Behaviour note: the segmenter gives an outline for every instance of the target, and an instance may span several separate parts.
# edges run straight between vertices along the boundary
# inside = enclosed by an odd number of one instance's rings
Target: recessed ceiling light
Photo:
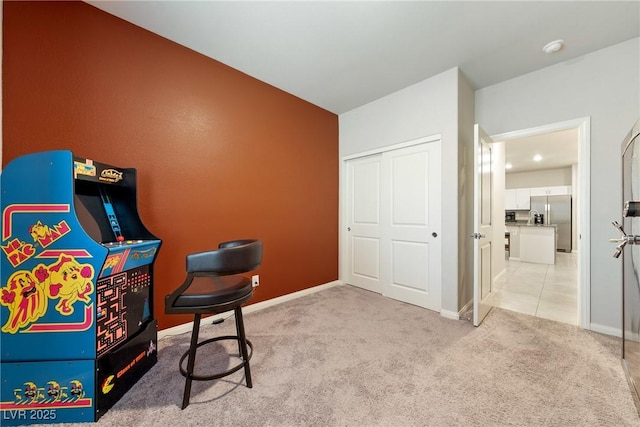
[[[537,162],[541,161],[542,160],[542,156],[538,154],[536,154],[535,156],[534,154],[533,160]]]
[[[510,163],[506,163],[505,165],[505,169],[510,169],[514,166]]]
[[[544,46],[542,50],[546,53],[553,53],[557,52],[562,49],[563,45],[564,45],[564,41],[559,39],[551,42]]]

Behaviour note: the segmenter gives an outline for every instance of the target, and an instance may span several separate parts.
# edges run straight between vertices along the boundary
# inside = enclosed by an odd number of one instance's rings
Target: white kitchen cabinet
[[[510,189],[506,189],[504,193],[504,200],[505,210],[512,210],[517,209],[516,206],[516,194],[515,190]]]
[[[550,186],[548,187],[536,187],[530,189],[530,197],[537,196],[561,195],[571,195],[571,186]]]
[[[504,197],[505,210],[530,210],[530,188],[520,188],[518,189],[509,189],[505,190]]]

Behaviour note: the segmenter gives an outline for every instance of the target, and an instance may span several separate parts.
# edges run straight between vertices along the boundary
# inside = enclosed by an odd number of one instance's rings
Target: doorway
[[[590,304],[588,262],[590,256],[588,244],[589,238],[589,168],[590,122],[589,117],[492,136],[495,141],[517,144],[518,139],[537,136],[574,129],[577,134],[577,165],[572,172],[573,209],[575,213],[572,222],[576,231],[573,240],[573,250],[569,253],[556,253],[556,265],[534,265],[517,262],[505,261],[505,268],[496,278],[496,284],[498,288],[510,290],[504,293],[506,298],[498,298],[495,305],[520,312],[574,324],[586,329],[590,315]],[[571,322],[571,312],[567,304],[571,300],[575,301],[575,321]],[[519,301],[512,297],[519,292],[524,296]],[[533,188],[541,185],[533,184]]]

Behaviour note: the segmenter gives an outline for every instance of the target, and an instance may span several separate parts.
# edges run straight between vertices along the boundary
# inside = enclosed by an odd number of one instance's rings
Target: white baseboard
[[[320,285],[268,300],[253,304],[243,307],[243,314],[247,314],[286,302],[295,299],[336,286],[344,284],[339,280]],[[192,331],[193,325],[193,321],[158,331],[158,339],[181,334]],[[225,319],[233,313],[230,311],[213,316],[207,317],[207,321],[211,322],[217,319]]]
[[[622,329],[620,328],[615,328],[608,326],[598,324],[590,323],[586,329],[603,334],[618,337],[622,337]]]
[[[459,320],[460,318],[460,314],[457,312],[455,312],[447,310],[442,309],[439,314],[443,317],[454,320]]]
[[[455,312],[447,310],[441,310],[440,313],[441,316],[449,319],[456,320],[460,320],[466,312],[470,310],[471,309],[473,304],[473,300],[471,300],[457,312]]]

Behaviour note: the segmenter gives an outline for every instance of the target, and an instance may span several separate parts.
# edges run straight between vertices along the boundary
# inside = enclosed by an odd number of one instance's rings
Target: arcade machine
[[[136,170],[111,166],[75,156],[69,151],[49,151],[22,156],[9,163],[0,176],[1,197],[0,306],[0,360],[1,366],[0,425],[14,425],[95,421],[126,393],[157,361],[157,322],[153,315],[153,264],[162,242],[145,228],[137,211]]]

